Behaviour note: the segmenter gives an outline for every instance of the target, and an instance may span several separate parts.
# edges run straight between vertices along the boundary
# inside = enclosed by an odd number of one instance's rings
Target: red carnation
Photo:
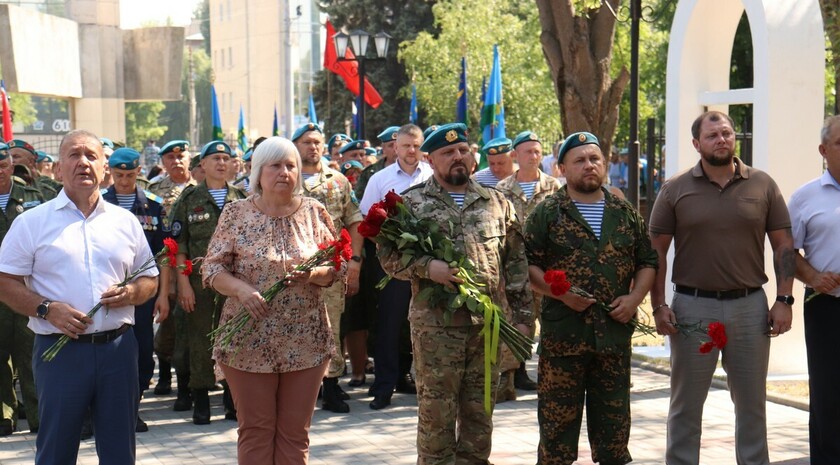
[[[704,343],[700,345],[699,350],[702,353],[709,353],[714,348],[714,344],[710,341]]]
[[[193,270],[193,264],[192,260],[187,259],[184,264],[182,269],[181,272],[183,275],[188,276],[192,274]]]
[[[567,281],[556,281],[550,284],[552,294],[557,296],[561,296],[565,294],[569,291],[571,287],[571,283]]]
[[[711,343],[716,347],[721,349],[724,348],[727,343],[727,337],[725,331],[725,327],[722,323],[718,322],[714,322],[709,324],[708,330],[708,334],[711,339]]]

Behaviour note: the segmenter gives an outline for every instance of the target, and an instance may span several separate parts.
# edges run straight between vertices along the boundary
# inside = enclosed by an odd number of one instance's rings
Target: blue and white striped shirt
[[[126,210],[130,210],[134,203],[136,199],[136,192],[129,194],[116,194],[118,205]]]
[[[584,203],[576,201],[573,201],[574,204],[593,231],[598,239],[600,240],[601,234],[601,228],[605,205],[605,200],[602,199],[594,203]]]
[[[527,200],[531,200],[534,194],[536,186],[538,183],[538,181],[534,181],[530,182],[517,182],[525,195]]]
[[[449,192],[449,193],[453,200],[459,208],[463,208],[464,201],[465,197],[465,193]]]
[[[208,189],[216,204],[221,210],[224,205],[227,192],[227,188],[220,189]]]

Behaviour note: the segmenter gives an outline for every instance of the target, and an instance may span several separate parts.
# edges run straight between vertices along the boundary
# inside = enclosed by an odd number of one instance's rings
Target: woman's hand
[[[241,281],[240,280],[240,285],[235,296],[242,306],[244,308],[248,311],[255,320],[260,320],[268,315],[269,308],[265,300],[257,289]]]
[[[190,285],[181,285],[179,282],[178,289],[178,302],[183,310],[188,313],[192,313],[195,309],[195,293]]]

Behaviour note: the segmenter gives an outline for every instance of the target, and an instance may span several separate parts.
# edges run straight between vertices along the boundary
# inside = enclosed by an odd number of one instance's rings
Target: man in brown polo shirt
[[[766,379],[771,335],[783,334],[791,328],[792,285],[795,271],[794,253],[789,214],[777,185],[766,173],[750,167],[734,156],[735,134],[731,117],[713,110],[698,117],[692,126],[693,145],[702,157],[695,167],[672,178],[663,185],[653,208],[649,227],[653,245],[659,255],[660,265],[651,294],[657,329],[660,333],[671,336],[671,400],[668,419],[666,463],[670,465],[698,464],[703,407],[719,355],[717,348],[710,354],[700,354],[696,340],[677,335],[675,323],[707,325],[718,320],[725,325],[729,341],[721,353],[736,413],[736,454],[739,465],[769,465],[766,432]],[[778,296],[770,309],[762,287],[768,279],[764,272],[764,234],[769,237],[773,252]],[[672,239],[676,242],[672,277],[675,293],[671,307],[665,301],[666,258]]]

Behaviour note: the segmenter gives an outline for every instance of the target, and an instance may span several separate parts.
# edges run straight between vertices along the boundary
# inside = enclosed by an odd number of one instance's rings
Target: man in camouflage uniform
[[[341,342],[340,322],[345,302],[345,292],[349,295],[355,295],[359,289],[359,279],[361,265],[357,259],[360,254],[362,242],[356,228],[363,218],[358,208],[352,201],[350,183],[341,173],[326,166],[322,163],[324,140],[321,128],[316,123],[308,123],[295,131],[292,140],[299,152],[302,159],[303,195],[316,199],[326,207],[333,221],[336,231],[346,228],[350,234],[354,259],[349,262],[346,287],[344,282],[339,280],[324,291],[324,297],[331,327],[337,349],[336,354],[330,361],[327,374],[324,380],[322,398],[322,408],[337,413],[349,413],[349,406],[344,401],[350,397],[339,388],[338,379],[345,372],[345,362]]]
[[[160,269],[159,291],[154,310],[160,325],[155,335],[154,348],[159,364],[159,378],[154,390],[155,395],[165,395],[171,393],[171,371],[175,346],[177,320],[185,318],[182,311],[175,312],[176,307],[177,283],[174,272],[166,266]],[[198,184],[191,176],[189,168],[191,154],[189,142],[184,140],[173,140],[163,146],[159,154],[167,174],[164,178],[149,185],[149,191],[161,198],[164,211],[168,213],[172,212],[175,203],[185,189]],[[183,366],[175,366],[179,385],[177,404],[177,411],[185,411],[191,408],[189,385],[189,370],[188,357],[182,360]],[[164,217],[162,228],[166,233],[170,231],[169,217]]]
[[[179,266],[188,259],[193,260],[204,257],[224,206],[229,203],[246,197],[244,193],[225,181],[226,167],[233,153],[230,147],[224,142],[212,141],[203,148],[200,155],[201,164],[207,174],[206,179],[198,185],[186,187],[174,207],[171,216],[171,232],[180,247],[176,258]],[[185,341],[189,359],[190,377],[189,385],[194,401],[193,423],[199,425],[210,424],[210,411],[208,391],[214,387],[216,382],[211,351],[212,345],[209,334],[217,325],[225,299],[220,297],[211,289],[203,288],[200,275],[197,271],[187,276],[177,272],[179,305],[185,313],[186,328],[177,328],[176,341],[176,367],[183,365],[184,352],[181,343]],[[235,419],[235,412],[226,386],[225,405],[227,419]],[[216,201],[211,191],[224,190],[221,207]]]
[[[432,178],[405,191],[402,197],[406,207],[416,216],[432,220],[440,225],[441,232],[452,239],[456,248],[475,263],[477,281],[486,284],[490,299],[511,314],[506,317],[524,333],[533,324],[532,299],[528,281],[528,270],[519,223],[510,203],[497,190],[484,188],[469,178],[476,159],[470,154],[465,124],[456,123],[441,126],[429,135],[419,150],[428,152],[433,171]],[[492,355],[484,352],[483,320],[463,307],[456,309],[447,322],[444,305],[430,306],[425,302],[413,300],[409,312],[418,391],[418,464],[487,464],[491,451],[492,417],[484,412],[484,359]],[[395,278],[410,281],[415,297],[434,282],[450,286],[461,281],[455,275],[459,270],[429,256],[420,257],[407,267],[401,265],[399,252],[380,255],[383,269]],[[498,379],[498,371],[493,370],[491,383],[493,392]]]
[[[9,154],[14,165],[24,165],[31,174],[32,182],[31,186],[40,191],[45,201],[55,198],[61,187],[60,183],[46,176],[41,176],[36,167],[36,161],[38,156],[33,146],[27,142],[19,139],[15,139],[8,142]]]
[[[382,158],[376,162],[366,167],[359,176],[354,191],[357,199],[362,200],[364,191],[371,176],[382,169],[394,163],[397,159],[396,144],[396,139],[399,126],[392,126],[387,128],[376,137],[381,141],[382,153]]]
[[[0,436],[11,435],[16,426],[18,408],[13,379],[13,367],[17,370],[24,400],[25,412],[31,432],[36,433],[39,427],[38,404],[32,368],[32,352],[35,334],[27,327],[30,318],[13,311],[4,304],[0,303]],[[0,244],[15,218],[25,211],[41,204],[44,200],[40,192],[36,189],[14,182],[12,178],[13,167],[8,146],[0,141]]]
[[[588,133],[575,133],[568,137],[558,155],[561,173],[567,178],[567,185],[538,205],[526,221],[525,238],[532,286],[545,296],[542,306],[538,398],[538,417],[540,428],[538,465],[570,465],[577,459],[578,441],[584,405],[587,411],[587,423],[593,461],[603,465],[625,464],[632,460],[627,447],[630,433],[630,341],[634,331],[631,322],[653,283],[658,263],[657,255],[652,247],[642,218],[629,204],[618,199],[601,186],[605,172],[606,162],[596,137]],[[543,278],[546,270],[564,270],[570,283],[594,297],[590,298],[570,292],[555,297]]]
[[[496,186],[513,205],[520,222],[524,224],[528,216],[537,205],[560,188],[560,183],[554,178],[540,171],[540,164],[542,157],[542,148],[540,139],[536,134],[530,131],[523,131],[515,137],[511,145],[519,167],[512,175],[501,180]],[[515,359],[510,351],[503,347],[502,361],[500,363],[502,372],[497,402],[516,399],[515,389],[536,390],[536,383],[529,378],[526,370],[525,363]],[[541,303],[540,295],[534,295],[534,313],[538,316]],[[532,338],[535,334],[529,334]]]

